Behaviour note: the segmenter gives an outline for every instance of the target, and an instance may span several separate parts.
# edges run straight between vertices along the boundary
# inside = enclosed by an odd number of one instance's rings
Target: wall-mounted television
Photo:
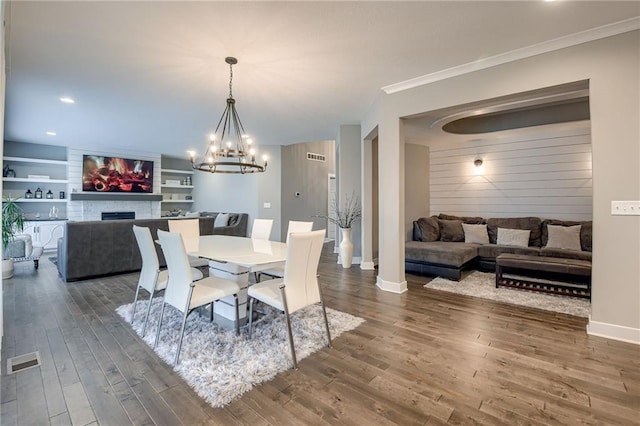
[[[153,193],[153,161],[129,159],[123,158],[92,155],[83,155],[83,171],[82,175],[83,185],[83,191],[88,192],[108,192]]]

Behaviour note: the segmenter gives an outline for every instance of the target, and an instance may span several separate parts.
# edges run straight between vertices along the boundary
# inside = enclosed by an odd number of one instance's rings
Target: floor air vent
[[[7,360],[7,374],[12,374],[33,367],[40,366],[40,357],[39,352],[34,352],[14,357]]]

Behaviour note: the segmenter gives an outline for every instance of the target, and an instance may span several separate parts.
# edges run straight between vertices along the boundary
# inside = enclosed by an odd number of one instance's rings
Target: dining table
[[[189,255],[209,260],[209,275],[224,278],[238,283],[241,289],[238,295],[240,325],[244,325],[247,320],[247,293],[250,273],[270,268],[285,263],[287,248],[286,243],[260,239],[222,235],[202,235],[195,238],[183,238],[186,250]],[[234,326],[235,316],[234,300],[231,295],[214,303],[215,320],[224,327]]]

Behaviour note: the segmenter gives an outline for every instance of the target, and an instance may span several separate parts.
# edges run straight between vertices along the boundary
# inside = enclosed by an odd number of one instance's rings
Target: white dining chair
[[[308,232],[312,231],[313,222],[297,221],[289,221],[288,225],[286,241],[288,244],[290,235],[293,233]],[[260,281],[262,275],[266,275],[272,278],[280,278],[284,277],[284,263],[271,266],[270,268],[257,272],[256,277],[256,282]]]
[[[253,239],[258,239],[269,240],[273,223],[273,219],[260,219],[256,218],[253,222],[251,237]]]
[[[178,363],[187,317],[194,309],[211,304],[211,316],[213,320],[213,303],[225,297],[233,295],[235,300],[235,316],[236,334],[239,334],[238,294],[241,290],[237,283],[218,277],[211,276],[198,281],[194,281],[191,267],[190,267],[182,236],[178,233],[172,233],[159,230],[158,235],[167,263],[169,276],[164,296],[154,347],[155,349],[158,343],[165,307],[168,303],[183,314],[182,322],[176,355],[174,361],[174,367]]]
[[[135,311],[140,289],[144,289],[150,294],[149,301],[143,324],[142,335],[144,337],[147,323],[154,295],[166,288],[168,278],[168,274],[167,270],[160,270],[160,266],[153,240],[149,228],[133,225],[133,231],[140,251],[142,262],[142,266],[134,299],[130,322],[133,325]],[[202,272],[196,269],[192,269],[193,279],[198,280],[202,278]]]
[[[332,345],[328,321],[326,311],[317,277],[317,271],[325,234],[325,230],[303,233],[292,233],[289,238],[284,278],[280,279],[269,280],[255,284],[248,288],[249,304],[249,339],[252,335],[253,319],[253,303],[257,300],[283,312],[285,316],[286,321],[293,364],[293,368],[297,370],[297,362],[291,324],[290,315],[303,308],[313,304],[320,303],[322,307],[329,349]]]
[[[174,219],[172,220],[168,220],[169,232],[176,233],[181,233],[187,252],[193,251],[198,248],[196,247],[198,239],[200,236],[200,232],[199,219]],[[189,255],[188,257],[191,266],[196,268],[208,266],[208,260]]]

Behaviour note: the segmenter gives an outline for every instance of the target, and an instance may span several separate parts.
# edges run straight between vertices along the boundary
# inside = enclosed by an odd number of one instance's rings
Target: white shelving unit
[[[4,177],[3,178],[3,196],[10,195],[15,198],[18,198],[17,202],[22,203],[68,203],[67,191],[68,179],[66,179],[68,162],[61,160],[56,160],[37,158],[32,158],[9,156],[3,158],[4,165],[10,165],[18,170],[19,174],[26,175],[32,174],[45,175],[53,175],[54,178]],[[29,189],[34,193],[37,188],[41,189],[43,193],[41,199],[28,199],[24,198],[26,190]],[[46,191],[51,190],[53,194],[53,198],[46,198]],[[65,198],[61,199],[59,197],[60,190],[65,192]]]
[[[195,201],[185,199],[185,197],[190,196],[193,189],[193,185],[186,185],[170,183],[166,183],[167,180],[178,180],[183,181],[185,177],[194,174],[193,170],[186,170],[165,168],[161,168],[161,178],[162,182],[161,187],[161,191],[163,195],[163,204],[170,204],[174,206],[179,205],[189,206]]]

